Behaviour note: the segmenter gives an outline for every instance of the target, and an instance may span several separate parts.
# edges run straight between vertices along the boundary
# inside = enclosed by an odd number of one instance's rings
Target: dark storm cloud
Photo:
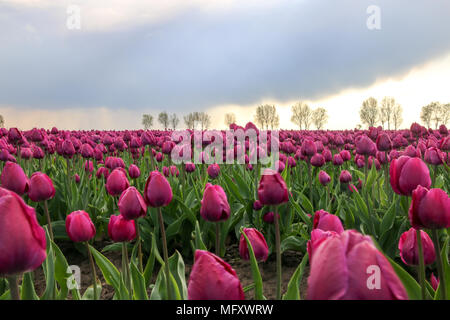
[[[379,79],[400,75],[417,66],[450,51],[448,36],[450,29],[450,1],[386,1],[282,1],[275,9],[249,8],[207,14],[203,11],[191,9],[159,24],[141,25],[126,29],[97,32],[64,30],[66,13],[52,10],[40,11],[0,6],[0,105],[43,108],[107,106],[111,108],[150,109],[162,109],[185,112],[191,109],[203,109],[220,104],[253,104],[265,98],[280,100],[305,99],[318,99],[351,87],[364,87]],[[374,4],[381,8],[381,30],[367,30],[367,7]]]

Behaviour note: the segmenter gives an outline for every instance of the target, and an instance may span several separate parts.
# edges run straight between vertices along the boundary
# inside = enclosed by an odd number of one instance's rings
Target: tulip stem
[[[216,225],[216,255],[220,257],[220,227],[219,223],[221,222],[217,222],[215,223]]]
[[[20,300],[19,289],[17,275],[12,275],[7,278],[9,284],[10,290],[11,300]]]
[[[92,254],[90,250],[88,242],[85,242],[86,247],[88,252],[91,269],[93,280],[93,288],[94,296],[93,300],[96,300],[98,295],[97,291],[97,278],[95,266]]]
[[[281,299],[281,290],[282,274],[281,253],[280,236],[279,219],[275,207],[274,210],[274,221],[275,229],[276,251],[276,262],[277,278],[276,299],[279,300]]]
[[[308,162],[308,169],[309,187],[309,199],[312,206],[313,204],[313,199],[312,182],[312,178],[311,165],[309,157],[307,160]]]
[[[52,228],[50,215],[49,213],[47,200],[44,200],[44,209],[48,225],[48,227],[50,238],[53,243],[54,240],[53,232]]]
[[[136,221],[136,240],[138,244],[138,253],[139,265],[139,269],[142,274],[143,271],[143,258],[142,247],[142,243],[140,233],[140,231],[138,219]]]
[[[419,254],[419,280],[421,288],[422,301],[426,299],[425,290],[426,290],[425,283],[425,268],[424,257],[423,248],[420,230],[418,229],[417,228],[416,232]]]
[[[159,207],[158,210],[158,215],[160,227],[161,236],[163,245],[163,253],[165,266],[166,280],[166,287],[168,300],[172,300],[171,290],[169,276],[170,278],[170,272],[168,258],[168,251],[167,246],[166,235],[164,225],[164,221],[163,219],[161,207]]]
[[[127,244],[126,242],[122,242],[122,271],[124,275],[124,279],[129,293],[129,298],[131,301],[133,296],[132,293],[131,277],[130,275],[129,266],[128,255]]]
[[[441,297],[442,301],[447,299],[446,294],[446,285],[445,281],[446,281],[444,272],[443,267],[443,263],[441,254],[441,250],[439,240],[438,230],[436,229],[432,229],[431,231],[436,253],[436,260],[440,283]]]

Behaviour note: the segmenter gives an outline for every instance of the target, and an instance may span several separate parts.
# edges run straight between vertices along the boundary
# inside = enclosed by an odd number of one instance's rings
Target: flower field
[[[450,136],[444,124],[437,131],[413,123],[409,129],[395,131],[372,127],[368,130],[323,131],[262,131],[250,122],[243,127],[233,124],[228,131],[172,131],[146,130],[124,131],[75,131],[36,129],[21,131],[15,128],[0,129],[0,299],[47,300],[224,300],[263,299],[358,300],[450,299],[449,233],[450,223]],[[242,268],[232,268],[238,265],[249,269],[244,286]],[[81,273],[89,275],[89,284],[81,285]]]

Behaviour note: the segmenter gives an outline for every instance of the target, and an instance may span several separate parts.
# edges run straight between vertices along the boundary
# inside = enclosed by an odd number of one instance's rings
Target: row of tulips
[[[249,160],[254,152],[263,157],[262,145],[236,141],[232,152],[244,155],[244,163],[231,165],[205,164],[211,155],[201,153],[201,163],[188,162],[175,165],[170,154],[178,147],[166,131],[75,132],[35,129],[23,132],[14,128],[0,130],[0,160],[4,161],[0,178],[0,277],[8,281],[0,280],[0,299],[38,298],[33,286],[33,270],[42,266],[46,279],[46,288],[42,299],[66,299],[70,290],[72,299],[100,299],[103,286],[97,274],[99,268],[107,284],[115,288],[114,299],[244,299],[252,289],[256,299],[265,299],[258,263],[266,263],[270,255],[275,254],[277,274],[276,299],[300,299],[300,280],[309,261],[310,270],[305,298],[312,299],[447,299],[450,295],[450,270],[448,260],[448,229],[450,225],[449,179],[448,172],[450,141],[445,125],[431,131],[413,123],[410,130],[386,131],[376,127],[366,131],[281,131],[279,135],[280,153],[277,170],[267,169],[260,173],[261,163],[252,164]],[[81,295],[78,289],[67,286],[70,274],[66,273],[68,262],[56,243],[69,240],[81,251],[87,253],[90,262],[93,284]],[[229,240],[238,240],[240,258],[250,261],[254,284],[244,289],[236,272],[223,258]],[[291,278],[286,292],[282,293],[282,254],[287,250],[301,251],[305,256]],[[121,250],[123,263],[118,270],[95,246],[107,238],[115,242],[101,251]],[[183,258],[194,256],[194,263],[187,283]],[[259,130],[250,122],[245,128],[234,125],[230,129]],[[157,262],[161,266],[153,284],[152,278]]]

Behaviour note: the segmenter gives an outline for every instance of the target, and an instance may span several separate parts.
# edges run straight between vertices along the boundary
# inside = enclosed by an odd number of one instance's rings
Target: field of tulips
[[[450,136],[444,124],[437,130],[427,129],[414,122],[409,129],[392,131],[382,129],[331,131],[259,131],[253,123],[244,126],[231,125],[229,131],[182,132],[149,130],[123,131],[84,131],[0,129],[0,300],[18,299],[29,300],[219,300],[266,299],[357,300],[450,299],[449,233],[450,223]],[[217,143],[222,138],[232,143]]]

